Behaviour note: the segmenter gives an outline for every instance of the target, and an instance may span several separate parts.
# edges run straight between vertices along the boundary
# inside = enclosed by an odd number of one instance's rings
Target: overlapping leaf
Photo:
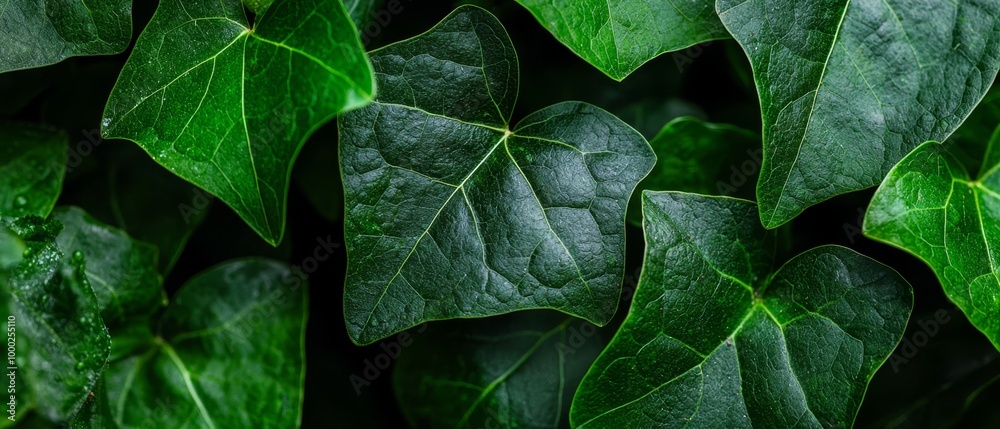
[[[304,365],[304,337],[307,306],[306,288],[302,280],[294,275],[288,266],[260,259],[245,259],[224,263],[193,278],[182,288],[140,348],[113,361],[103,375],[101,389],[104,397],[92,400],[76,418],[75,426],[84,427],[88,422],[101,421],[108,427],[141,427],[152,423],[164,427],[232,428],[290,428],[298,426],[301,418]]]
[[[121,52],[128,46],[132,33],[131,0],[82,0],[60,1],[36,0],[1,0],[0,5],[0,34],[5,35],[0,47],[0,72],[43,66],[56,63],[70,56],[115,54]]]
[[[414,428],[491,428],[509,427],[528,428],[553,428],[566,427],[570,402],[577,385],[607,340],[602,339],[595,326],[583,320],[561,317],[555,313],[521,312],[505,316],[474,321],[456,321],[432,326],[423,332],[407,337],[408,343],[402,344],[399,361],[393,370],[395,391],[404,413]]]
[[[863,230],[865,235],[908,251],[926,262],[935,272],[947,295],[967,316],[975,327],[984,333],[995,346],[1000,350],[1000,173],[1000,127],[993,134],[977,178],[973,179],[959,160],[937,142],[927,142],[903,159],[889,174],[873,198],[865,217]]]
[[[993,0],[854,0],[824,0],[812,2],[777,2],[761,0],[721,0],[716,3],[719,16],[750,59],[760,99],[763,120],[764,160],[757,193],[762,223],[770,229],[786,223],[808,207],[837,195],[877,185],[898,161],[925,140],[944,140],[957,128],[989,89],[1000,66],[1000,3]]]
[[[900,341],[913,303],[909,285],[891,269],[843,247],[820,246],[796,256],[773,274],[774,236],[759,225],[755,203],[743,200],[678,193],[657,193],[643,192],[644,224],[647,248],[642,274],[630,313],[616,336],[588,372],[575,396],[570,418],[575,427],[721,427],[730,428],[851,427],[871,377]]]
[[[624,220],[626,204],[634,185],[651,169],[655,156],[641,135],[607,112],[583,103],[561,103],[531,114],[512,130],[508,125],[518,88],[517,58],[504,28],[490,13],[472,6],[459,8],[426,34],[371,52],[381,91],[376,103],[339,119],[341,168],[345,186],[346,232],[349,257],[345,296],[345,314],[349,333],[355,342],[365,344],[428,320],[492,315],[530,308],[553,308],[603,325],[614,315],[623,274]]]
[[[629,222],[640,227],[642,219],[640,190],[660,191],[681,191],[701,194],[743,197],[752,197],[756,175],[759,171],[761,151],[759,137],[748,131],[729,125],[704,122],[692,117],[681,117],[668,122],[650,142],[657,156],[656,164],[650,174],[640,182],[629,204],[628,216]]]
[[[36,126],[9,124],[0,124],[0,218],[16,219],[28,215],[47,216],[54,206],[62,189],[65,167],[68,139],[65,133]]]
[[[283,235],[289,171],[300,147],[313,130],[339,113],[368,104],[374,93],[374,76],[354,28],[340,0],[275,1],[250,27],[240,0],[194,1],[167,0],[160,3],[157,12],[137,42],[108,102],[102,125],[102,135],[135,141],[159,163],[175,174],[216,195],[233,209],[270,244],[277,244]]]
[[[633,0],[516,0],[535,16],[541,24],[559,40],[578,55],[615,80],[622,80],[643,64],[662,53],[679,50],[702,42],[730,37],[715,12],[712,1],[696,0],[678,2]]]

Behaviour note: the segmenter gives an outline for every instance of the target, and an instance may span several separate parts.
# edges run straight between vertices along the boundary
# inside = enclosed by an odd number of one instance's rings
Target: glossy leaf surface
[[[634,0],[516,0],[537,18],[539,22],[561,42],[581,57],[612,78],[620,81],[649,60],[665,52],[675,51],[706,41],[729,38],[728,34],[716,15],[712,1],[696,0],[678,2]]]
[[[866,236],[908,251],[928,264],[935,272],[948,297],[963,311],[975,327],[984,333],[996,347],[1000,348],[1000,233],[1000,145],[1000,128],[993,135],[977,178],[973,178],[957,158],[936,142],[927,142],[905,158],[892,170],[873,198],[865,217],[863,230]]]
[[[900,341],[912,307],[912,292],[906,281],[891,269],[844,247],[826,246],[815,248],[796,256],[773,274],[774,233],[764,230],[758,222],[756,205],[749,201],[680,193],[645,193],[643,201],[646,256],[632,309],[616,336],[588,372],[575,396],[570,418],[575,427],[723,427],[730,428],[851,427],[870,379]]]
[[[507,33],[494,16],[477,7],[461,7],[427,33],[371,52],[381,91],[376,103],[339,119],[341,172],[345,186],[346,234],[349,257],[345,296],[345,315],[350,337],[363,345],[428,320],[495,315],[523,309],[552,308],[604,325],[615,312],[623,276],[624,218],[628,197],[656,160],[643,137],[617,118],[591,105],[568,102],[545,108],[524,118],[516,128],[507,127],[518,91],[518,63]]]
[[[764,161],[757,192],[762,224],[771,229],[786,223],[807,208],[833,196],[878,185],[893,166],[923,141],[946,139],[972,111],[993,82],[1000,64],[1000,3],[993,0],[824,0],[808,2],[777,2],[762,0],[721,0],[716,3],[719,16],[750,59],[760,100],[763,121]]]
[[[2,0],[0,4],[0,34],[5,35],[0,47],[0,72],[43,66],[53,64],[71,56],[116,54],[125,50],[131,40],[132,28],[131,13],[132,0],[78,0],[60,1],[38,0]]]
[[[0,124],[0,218],[16,219],[28,215],[47,216],[54,206],[62,189],[65,167],[68,139],[65,133],[34,126],[10,124]]]
[[[152,158],[175,174],[214,194],[234,209],[264,240],[276,245],[283,236],[288,180],[292,163],[305,139],[317,128],[341,112],[368,104],[374,93],[374,77],[355,30],[340,0],[275,1],[250,27],[239,0],[207,1],[164,0],[140,37],[112,93],[104,114],[101,133],[107,138],[123,138],[137,142]]]

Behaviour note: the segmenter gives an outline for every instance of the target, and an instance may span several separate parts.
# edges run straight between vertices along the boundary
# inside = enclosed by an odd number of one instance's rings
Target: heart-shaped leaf
[[[250,26],[240,0],[196,1],[164,0],[138,41],[113,91],[104,114],[101,133],[107,138],[125,138],[136,142],[159,163],[174,173],[215,195],[230,206],[269,243],[277,245],[283,234],[289,173],[295,157],[308,135],[339,113],[368,104],[374,93],[374,76],[354,28],[340,0],[277,0]]]
[[[339,120],[341,169],[345,186],[346,232],[349,257],[345,296],[345,315],[351,339],[363,345],[428,320],[486,316],[533,308],[552,308],[604,325],[615,313],[623,275],[624,219],[628,197],[639,180],[650,170],[656,158],[642,136],[611,114],[584,103],[561,103],[531,114],[512,130],[508,125],[518,89],[517,58],[504,28],[494,16],[478,7],[460,7],[426,34],[371,52],[382,92],[373,105],[345,115]]]
[[[784,224],[810,206],[840,194],[876,186],[899,160],[925,140],[944,140],[963,122],[992,84],[1000,66],[1000,3],[993,0],[854,0],[825,0],[810,2],[778,2],[763,0],[718,0],[718,15],[749,57],[760,98],[763,122],[764,160],[757,192],[761,220],[768,229]]]
[[[561,42],[582,58],[615,80],[622,80],[643,64],[664,52],[675,51],[703,42],[730,37],[716,15],[712,1],[696,0],[674,2],[638,0],[516,0],[537,18],[539,22]]]
[[[912,306],[912,289],[894,270],[845,248],[825,245],[800,254],[771,275],[774,252],[774,233],[763,229],[757,220],[757,208],[753,202],[729,198],[645,191],[642,196],[647,254],[631,311],[614,338],[583,379],[572,405],[571,419],[575,427],[719,427],[732,428],[851,427],[870,379],[900,341]]]
[[[131,39],[132,30],[131,11],[132,0],[72,0],[68,1],[16,0],[0,0],[0,34],[4,34],[4,41],[0,45],[0,72],[51,65],[71,56],[90,55],[105,55],[119,53],[126,49]]]
[[[975,327],[984,333],[995,346],[1000,349],[1000,242],[1000,171],[1000,128],[996,129],[990,141],[978,178],[973,179],[960,161],[936,142],[927,142],[903,159],[889,174],[873,198],[865,217],[863,229],[866,236],[908,251],[924,261],[934,270],[947,295],[964,312]]]
[[[107,420],[108,411],[120,427],[141,427],[151,425],[167,427],[242,428],[297,428],[301,419],[304,366],[304,337],[307,308],[306,288],[302,280],[294,275],[288,266],[260,259],[243,259],[225,263],[202,273],[188,281],[177,294],[143,347],[112,362],[102,377],[105,398],[91,401],[76,418],[76,426],[97,419]]]
[[[30,215],[46,217],[53,208],[62,190],[68,141],[66,133],[36,126],[9,124],[0,124],[0,204],[0,218],[15,219]]]
[[[591,323],[550,312],[520,312],[498,317],[471,321],[452,321],[432,326],[408,339],[412,345],[397,341],[401,348],[399,361],[393,370],[395,391],[404,413],[414,428],[493,428],[506,427],[529,428],[557,428],[566,426],[570,402],[577,385],[606,342]]]

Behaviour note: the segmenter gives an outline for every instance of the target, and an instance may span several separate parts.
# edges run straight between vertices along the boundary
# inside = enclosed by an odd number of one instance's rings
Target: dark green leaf
[[[763,226],[772,229],[791,220],[806,208],[837,195],[877,185],[898,161],[925,140],[944,140],[962,123],[992,84],[1000,64],[1000,2],[993,0],[921,0],[778,2],[762,0],[718,0],[718,14],[750,59],[761,103],[764,145],[764,161],[757,192]]]
[[[304,365],[304,337],[307,308],[306,285],[287,266],[259,259],[246,259],[229,262],[211,269],[191,279],[179,292],[159,322],[158,335],[137,353],[112,362],[103,375],[107,397],[86,408],[77,419],[84,421],[100,418],[102,400],[106,400],[117,423],[122,427],[139,427],[264,428],[297,428],[301,418]]]
[[[84,257],[73,257],[69,264],[64,263],[64,254],[56,247],[56,236],[63,227],[56,221],[43,222],[38,217],[29,217],[11,224],[12,229],[25,243],[24,260],[17,266],[0,292],[0,306],[8,315],[8,330],[11,316],[15,322],[16,360],[16,370],[17,382],[15,395],[19,413],[27,413],[32,407],[49,420],[58,421],[67,419],[79,410],[106,365],[111,347],[109,334],[101,318],[98,300],[85,275]]]
[[[454,321],[430,327],[427,332],[411,335],[412,347],[401,350],[399,362],[394,369],[395,390],[404,412],[414,428],[495,428],[506,427],[529,428],[555,428],[567,426],[569,404],[579,381],[605,344],[594,325],[588,322],[547,312],[520,312],[504,316],[473,321]]]
[[[535,16],[541,24],[559,40],[577,54],[612,78],[620,81],[649,60],[665,52],[676,51],[705,41],[729,38],[728,34],[716,15],[712,1],[696,0],[678,2],[635,0],[516,0]]]
[[[34,126],[10,124],[0,124],[0,137],[3,141],[0,145],[0,218],[14,219],[29,215],[45,217],[51,211],[62,189],[68,140],[65,133]]]
[[[2,0],[0,4],[0,34],[4,34],[4,40],[0,45],[0,72],[50,65],[71,56],[88,55],[106,55],[122,52],[129,44],[132,29],[131,14],[131,0],[81,0],[59,1],[23,0]]]
[[[657,160],[652,172],[638,184],[637,190],[666,191],[681,191],[701,194],[734,196],[752,199],[755,179],[760,166],[760,137],[748,131],[728,125],[707,123],[692,117],[681,117],[668,122],[650,142],[657,156]],[[641,195],[637,192],[630,201],[628,213],[629,221],[635,225],[642,226]]]
[[[935,142],[927,142],[902,160],[889,174],[873,198],[865,217],[863,229],[865,235],[908,251],[924,261],[934,270],[947,295],[967,316],[975,327],[984,333],[995,346],[1000,349],[1000,254],[1000,184],[1000,127],[993,134],[977,179],[973,180],[960,161]]]
[[[263,13],[273,2],[275,0],[243,0],[243,4],[253,13],[259,15]]]
[[[644,227],[647,247],[642,274],[630,313],[618,333],[584,378],[574,400],[570,418],[576,427],[713,427],[724,428],[851,427],[871,377],[900,341],[912,306],[910,285],[891,269],[846,248],[825,245],[800,254],[772,275],[774,236],[759,225],[755,203],[743,200],[678,193],[643,192]]]
[[[288,179],[295,155],[312,131],[341,112],[368,104],[374,93],[374,77],[355,30],[340,0],[276,0],[250,28],[239,0],[199,1],[164,0],[140,37],[112,93],[101,126],[104,136],[133,140],[170,171],[212,193],[232,207],[265,241],[276,245],[283,236]]]
[[[166,298],[160,286],[161,279],[157,271],[157,249],[151,245],[133,240],[124,232],[101,223],[76,207],[59,207],[54,212],[52,217],[63,224],[64,228],[57,238],[57,246],[63,252],[67,264],[73,258],[84,257],[86,261],[86,275],[97,296],[104,322],[114,334],[126,317],[147,317],[161,306],[166,304]]]
[[[611,114],[584,103],[561,103],[531,114],[512,130],[508,125],[518,89],[517,59],[507,33],[494,16],[475,6],[460,7],[426,34],[371,52],[382,92],[374,104],[340,118],[340,159],[346,195],[346,231],[349,259],[345,296],[345,314],[350,337],[362,345],[428,320],[486,316],[533,308],[552,308],[604,325],[616,310],[623,275],[624,219],[627,200],[636,184],[650,169],[656,159],[643,137]]]

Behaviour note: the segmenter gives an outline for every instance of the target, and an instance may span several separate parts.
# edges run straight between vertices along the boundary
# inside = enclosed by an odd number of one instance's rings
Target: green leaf
[[[105,111],[101,133],[107,138],[122,138],[135,141],[159,163],[172,172],[215,195],[233,208],[265,241],[276,245],[283,236],[288,180],[293,160],[307,137],[317,128],[339,113],[365,105],[372,99],[375,89],[371,66],[340,0],[275,1],[250,27],[239,0],[206,1],[162,0],[151,21],[139,39],[113,91]]]
[[[157,249],[151,245],[133,240],[123,231],[104,225],[77,207],[59,207],[53,214],[53,218],[63,224],[64,228],[57,238],[57,246],[63,253],[67,264],[73,258],[83,257],[86,261],[86,275],[97,296],[103,320],[113,335],[128,317],[147,317],[167,302],[161,286],[161,279],[157,271]]]
[[[67,265],[54,240],[62,227],[56,220],[44,222],[39,218],[32,216],[13,223],[10,228],[20,236],[27,247],[22,260],[2,287],[0,294],[0,307],[7,313],[8,334],[13,317],[16,355],[14,366],[8,360],[6,366],[16,367],[16,391],[12,393],[22,415],[32,408],[49,420],[58,421],[67,419],[79,410],[106,365],[111,347],[109,334],[101,318],[97,299],[86,277],[84,257],[74,258]]]
[[[263,13],[273,2],[275,0],[243,0],[243,4],[253,13],[259,15]]]
[[[624,268],[624,215],[629,195],[656,160],[643,137],[613,115],[590,105],[575,102],[558,104],[529,115],[514,129],[507,127],[518,88],[517,59],[505,30],[493,15],[475,6],[459,8],[427,33],[371,52],[382,91],[374,104],[340,118],[340,159],[346,199],[345,232],[349,257],[345,296],[345,316],[351,340],[363,345],[428,320],[489,316],[524,309],[551,308],[604,325],[616,310]]]
[[[51,211],[60,194],[63,184],[68,138],[66,133],[36,126],[9,124],[0,124],[0,137],[3,141],[0,145],[0,217],[14,219],[29,215],[44,217]]]
[[[744,200],[679,193],[643,192],[646,251],[642,273],[630,313],[614,338],[582,381],[572,405],[571,419],[575,427],[723,427],[728,428],[851,427],[872,375],[900,341],[912,307],[912,290],[894,270],[843,247],[821,246],[796,256],[773,274],[774,234],[758,224],[756,204]]]
[[[200,274],[184,285],[159,321],[157,333],[139,352],[112,362],[103,375],[106,398],[94,401],[76,418],[82,422],[100,418],[102,403],[109,404],[115,422],[122,427],[144,427],[154,422],[157,427],[241,428],[297,428],[301,418],[304,365],[304,337],[307,314],[307,297],[305,283],[293,274],[288,266],[260,259],[244,259],[225,263]]]
[[[597,333],[597,329],[592,323],[548,312],[521,312],[501,317],[469,321],[454,321],[432,326],[425,332],[412,335],[412,347],[401,349],[399,360],[393,371],[395,391],[404,413],[414,428],[464,427],[471,428],[551,428],[566,427],[570,401],[580,380],[605,343]],[[401,338],[395,343],[404,347],[408,345]]]
[[[993,134],[978,177],[975,181],[959,161],[936,142],[927,142],[902,160],[889,174],[874,196],[865,216],[863,231],[866,236],[910,252],[928,264],[935,272],[946,294],[966,315],[975,327],[984,333],[994,346],[1000,348],[1000,251],[1000,182],[1000,133],[1000,127]]]
[[[704,122],[692,117],[680,117],[668,122],[650,142],[657,156],[656,164],[650,174],[638,184],[637,190],[666,191],[681,191],[701,194],[735,196],[743,198],[753,198],[753,184],[760,166],[760,137],[748,131],[729,125]],[[637,192],[630,200],[627,219],[634,225],[641,226],[642,217],[641,206],[641,195]]]
[[[51,1],[29,0],[0,0],[0,34],[4,34],[4,42],[0,44],[0,73],[4,72],[53,64],[72,56],[89,55],[106,55],[120,53],[126,49],[131,39],[132,24],[131,19],[131,0]]]
[[[361,31],[367,23],[371,21],[373,12],[382,7],[384,0],[344,0],[344,4],[349,16],[355,25]]]
[[[0,275],[16,267],[23,259],[23,254],[26,248],[24,243],[20,238],[7,228],[0,226]],[[0,282],[5,282],[5,277],[0,277]]]
[[[718,15],[750,59],[761,104],[763,124],[764,158],[757,194],[763,226],[772,229],[789,221],[806,208],[837,195],[876,186],[899,160],[925,140],[944,140],[963,122],[992,84],[1000,66],[1000,3],[993,0],[934,1],[910,2],[898,0],[872,1],[827,0],[805,3],[756,0],[718,0]]]
[[[665,52],[676,51],[703,42],[730,37],[716,15],[712,1],[696,0],[679,2],[632,0],[516,0],[535,16],[539,22],[561,42],[582,58],[615,80],[622,80],[646,62]]]

